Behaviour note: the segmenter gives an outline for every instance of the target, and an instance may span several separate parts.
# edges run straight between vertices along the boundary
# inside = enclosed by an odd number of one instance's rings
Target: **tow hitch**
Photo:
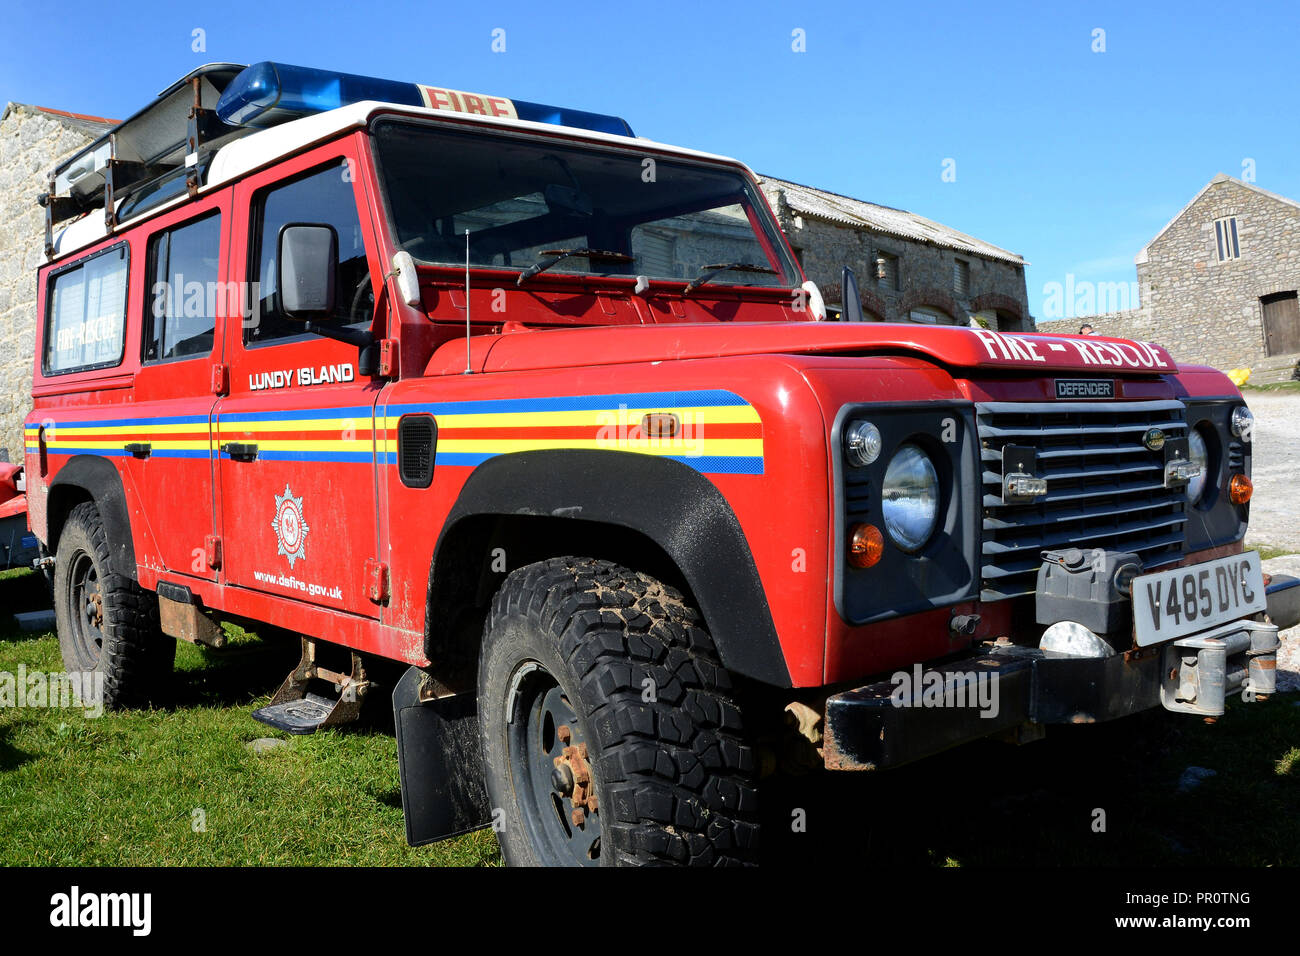
[[[1276,688],[1276,654],[1280,644],[1277,625],[1250,621],[1239,621],[1199,634],[1177,640],[1164,648],[1164,670],[1161,691],[1161,703],[1167,710],[1209,716],[1222,716],[1227,696],[1241,692],[1245,699],[1261,700],[1274,693]]]

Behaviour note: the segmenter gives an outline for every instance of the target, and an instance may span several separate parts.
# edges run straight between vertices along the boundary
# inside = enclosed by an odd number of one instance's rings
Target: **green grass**
[[[408,848],[404,838],[394,737],[381,729],[339,730],[291,738],[251,719],[250,712],[269,698],[296,656],[296,649],[270,645],[234,629],[229,647],[215,652],[182,643],[178,648],[174,707],[89,718],[80,710],[0,708],[0,865],[487,865],[499,864],[499,851],[489,830],[424,848]],[[51,634],[25,635],[11,626],[0,632],[0,671],[62,671],[57,639]],[[40,604],[33,576],[0,575],[0,606],[12,612]],[[246,743],[261,737],[284,737],[289,745],[261,754],[250,751]],[[195,830],[196,810],[202,811],[203,830]]]
[[[1277,392],[1295,392],[1300,391],[1300,381],[1287,381],[1289,382],[1258,384],[1258,385],[1248,383],[1240,388],[1244,391]]]
[[[1260,555],[1262,560],[1267,560],[1278,557],[1288,556],[1295,553],[1293,549],[1276,547],[1263,543],[1258,543],[1249,546],[1249,549],[1257,551]]]
[[[257,755],[245,746],[254,738],[281,736],[249,717],[286,674],[297,650],[233,631],[231,645],[220,653],[180,645],[172,707],[89,718],[74,710],[0,708],[0,865],[500,865],[490,830],[415,850],[404,843],[394,737],[382,724],[291,738],[288,746]],[[871,866],[1128,865],[1300,865],[1300,694],[1285,694],[1261,704],[1232,703],[1226,716],[1214,724],[1158,710],[1101,725],[1051,727],[1046,740],[1020,747],[984,741],[887,773],[776,777],[763,782],[765,858],[774,865],[803,868],[851,858]],[[0,629],[0,671],[62,669],[54,635],[28,635]],[[38,606],[42,597],[31,575],[0,575],[0,606],[12,611]],[[1179,777],[1188,766],[1209,767],[1217,772],[1190,793],[1176,793]],[[197,808],[207,817],[203,833],[191,826]],[[1096,809],[1105,811],[1106,831],[1093,830]],[[807,825],[795,834],[790,821],[797,808]]]

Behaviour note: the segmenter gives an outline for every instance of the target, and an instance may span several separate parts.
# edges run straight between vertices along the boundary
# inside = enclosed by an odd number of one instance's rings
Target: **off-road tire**
[[[551,674],[585,731],[600,818],[600,865],[742,865],[756,862],[758,837],[755,753],[744,741],[741,711],[730,679],[699,616],[675,590],[646,575],[603,560],[563,556],[512,571],[494,597],[486,622],[478,674],[479,714],[487,790],[503,855],[508,866],[553,863],[523,820],[522,785],[512,770],[509,708],[522,673],[537,664]]]
[[[158,698],[172,670],[176,651],[175,640],[159,632],[157,596],[141,587],[117,566],[96,505],[86,502],[73,507],[59,537],[53,585],[57,632],[66,671],[82,675],[82,688],[102,688],[98,700],[105,709],[114,710],[144,705]],[[90,632],[83,626],[87,608],[74,596],[79,568],[93,573],[102,607],[98,632],[103,638],[97,649],[86,638]],[[102,674],[102,682],[85,679],[96,673]]]

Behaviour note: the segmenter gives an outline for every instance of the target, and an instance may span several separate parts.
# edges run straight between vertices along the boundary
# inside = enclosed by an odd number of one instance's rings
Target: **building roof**
[[[1212,186],[1222,183],[1231,183],[1239,187],[1293,207],[1300,208],[1300,202],[1266,190],[1220,172],[1213,177],[1158,233],[1141,248],[1135,257],[1135,264],[1144,264],[1148,259],[1148,250],[1157,241],[1179,220],[1190,210]]]
[[[760,182],[784,193],[787,206],[792,213],[857,229],[864,229],[906,240],[927,243],[991,259],[1022,265],[1027,264],[1021,256],[910,212],[857,199],[765,175]]]
[[[11,112],[17,109],[40,114],[56,119],[65,125],[76,127],[84,130],[89,133],[99,133],[106,129],[116,125],[118,121],[101,117],[16,102],[8,102],[0,116],[0,121],[8,117]]]

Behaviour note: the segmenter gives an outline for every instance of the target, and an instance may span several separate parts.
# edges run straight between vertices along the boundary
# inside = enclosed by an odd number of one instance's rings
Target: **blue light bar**
[[[632,137],[631,127],[620,117],[417,84],[268,62],[248,66],[229,83],[216,105],[217,116],[227,125],[265,127],[366,100],[439,109],[474,115],[500,116],[541,123],[567,126]]]

